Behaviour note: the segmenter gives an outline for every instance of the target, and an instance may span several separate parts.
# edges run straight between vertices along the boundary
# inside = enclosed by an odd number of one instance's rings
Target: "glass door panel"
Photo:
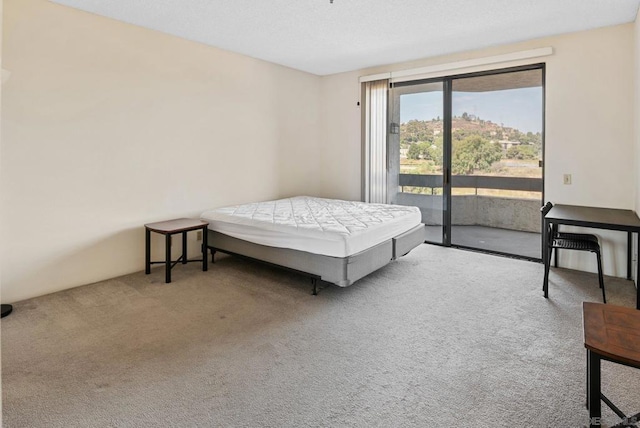
[[[443,81],[415,84],[402,86],[397,84],[392,88],[390,96],[389,157],[388,194],[390,203],[420,207],[423,222],[427,225],[427,241],[435,243],[443,243],[444,220],[443,163],[444,116],[443,109]]]
[[[541,259],[541,231],[540,208],[542,204],[543,69],[535,69],[452,79],[451,160],[451,244],[532,258]]]

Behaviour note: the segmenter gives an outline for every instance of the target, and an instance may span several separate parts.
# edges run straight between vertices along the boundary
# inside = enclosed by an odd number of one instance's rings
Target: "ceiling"
[[[333,5],[327,0],[51,0],[57,3],[181,37],[315,74],[324,75],[521,41],[548,36],[635,21],[640,0],[334,0]]]

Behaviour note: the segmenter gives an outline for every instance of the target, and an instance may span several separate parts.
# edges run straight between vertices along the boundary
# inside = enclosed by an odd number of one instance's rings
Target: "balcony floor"
[[[541,259],[541,234],[481,226],[452,226],[452,245],[468,247],[532,258]],[[435,242],[441,242],[442,238],[442,230],[441,226],[427,226],[427,240]]]

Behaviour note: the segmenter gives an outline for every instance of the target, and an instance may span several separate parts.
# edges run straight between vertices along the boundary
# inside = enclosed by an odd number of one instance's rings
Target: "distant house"
[[[499,144],[501,145],[503,150],[505,151],[514,146],[520,145],[522,143],[518,141],[499,140],[498,143]]]

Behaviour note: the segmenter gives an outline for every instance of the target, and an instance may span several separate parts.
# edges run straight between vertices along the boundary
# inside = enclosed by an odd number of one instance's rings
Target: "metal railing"
[[[542,178],[512,177],[468,175],[453,175],[452,180],[453,189],[471,188],[476,191],[471,193],[457,192],[453,194],[450,202],[452,225],[473,225],[540,233],[540,216],[539,209],[541,204]],[[444,202],[442,193],[443,183],[443,175],[400,174],[399,181],[402,191],[397,194],[396,203],[420,207],[424,224],[441,224]],[[426,189],[426,192],[413,192],[405,187]],[[488,189],[496,194],[479,193],[478,189],[484,190]],[[518,193],[514,196],[512,191],[522,191]],[[499,194],[501,190],[505,191],[504,195]]]
[[[457,188],[468,188],[483,189],[489,189],[508,190],[538,192],[542,192],[543,188],[543,183],[542,178],[516,177],[486,176],[474,175],[451,175],[452,187]],[[406,174],[399,174],[399,185],[402,187],[424,187],[433,189],[442,188],[444,183],[442,175]]]

